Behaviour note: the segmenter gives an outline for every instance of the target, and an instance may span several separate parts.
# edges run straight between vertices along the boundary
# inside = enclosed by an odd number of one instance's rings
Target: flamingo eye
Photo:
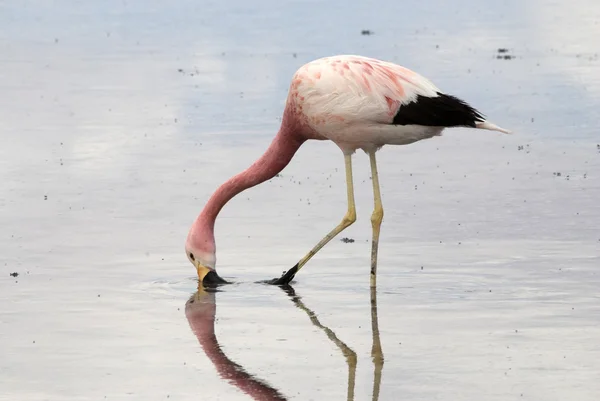
[[[193,262],[195,259],[194,255],[191,253],[190,252],[189,257],[190,257]]]

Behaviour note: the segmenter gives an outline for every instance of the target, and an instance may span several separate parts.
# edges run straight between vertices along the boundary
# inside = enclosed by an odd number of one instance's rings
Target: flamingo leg
[[[370,283],[371,287],[376,287],[377,269],[378,245],[379,241],[381,222],[382,222],[384,213],[381,198],[377,167],[376,161],[375,150],[368,151],[372,174],[372,178],[374,198],[374,210],[371,217],[372,229],[373,236],[372,237],[371,265],[370,272]]]
[[[283,274],[280,278],[267,281],[268,283],[278,285],[284,285],[289,284],[296,274],[316,253],[341,232],[356,221],[356,213],[354,195],[351,153],[344,153],[347,188],[347,195],[348,209],[341,222],[320,241],[291,269]]]
[[[356,212],[355,205],[353,184],[352,165],[351,154],[344,154],[345,162],[346,179],[347,187],[347,194],[348,210],[340,223],[331,231],[310,251],[298,262],[298,270],[300,270],[314,255],[337,235],[356,221]]]

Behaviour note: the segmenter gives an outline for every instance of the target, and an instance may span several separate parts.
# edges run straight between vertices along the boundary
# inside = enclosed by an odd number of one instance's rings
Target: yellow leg
[[[375,152],[374,150],[367,152],[369,153],[372,176],[374,199],[374,210],[371,219],[373,236],[372,239],[371,264],[370,275],[370,283],[371,287],[376,287],[377,265],[378,245],[380,232],[380,228],[384,213],[382,205],[377,168]]]
[[[353,183],[351,154],[344,154],[345,161],[345,165],[347,188],[347,193],[348,209],[340,224],[339,224],[329,233],[310,251],[298,262],[297,269],[299,270],[324,246],[346,228],[356,221],[356,212],[355,207]]]

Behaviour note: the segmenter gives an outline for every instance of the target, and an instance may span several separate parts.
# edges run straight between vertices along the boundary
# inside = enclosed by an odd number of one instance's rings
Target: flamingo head
[[[197,241],[193,231],[192,231],[188,237],[185,248],[186,255],[189,261],[193,264],[196,269],[200,283],[210,286],[228,283],[218,275],[215,268],[216,258],[213,244],[212,249],[203,249],[208,248],[205,243]]]

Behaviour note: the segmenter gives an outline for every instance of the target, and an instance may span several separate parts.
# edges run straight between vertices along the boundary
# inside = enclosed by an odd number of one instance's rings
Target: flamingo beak
[[[214,269],[209,268],[198,263],[196,265],[199,282],[207,286],[214,286],[220,284],[227,284],[228,282],[219,276]]]

